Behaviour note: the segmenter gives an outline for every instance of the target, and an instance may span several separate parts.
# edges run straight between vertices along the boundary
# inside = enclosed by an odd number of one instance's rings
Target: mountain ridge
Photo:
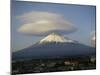
[[[84,56],[95,55],[96,51],[95,52],[95,48],[79,43],[73,40],[67,38],[66,40],[63,36],[53,33],[54,34],[51,34],[46,37],[42,39],[42,43],[41,40],[31,46],[28,47],[20,50],[21,51],[13,52],[12,56],[14,57],[12,58],[13,60],[18,59],[30,59],[30,58],[34,59],[38,59],[42,58],[40,59],[49,58],[55,58],[60,57],[62,58],[66,56],[67,57],[82,56]],[[50,40],[48,39],[51,38]]]

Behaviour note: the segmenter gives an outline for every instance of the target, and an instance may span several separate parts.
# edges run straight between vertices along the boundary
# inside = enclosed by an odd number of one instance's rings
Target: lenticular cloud
[[[33,35],[43,36],[49,34],[53,32],[58,32],[56,33],[64,34],[74,32],[77,30],[73,25],[73,24],[64,19],[64,17],[60,14],[48,12],[34,11],[30,12],[24,14],[20,16],[18,16],[16,17],[24,23],[16,30],[19,32],[24,34]]]

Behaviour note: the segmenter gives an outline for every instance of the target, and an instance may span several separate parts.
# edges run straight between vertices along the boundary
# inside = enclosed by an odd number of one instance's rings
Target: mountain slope
[[[95,55],[95,48],[90,47],[83,44],[81,44],[70,39],[65,39],[64,37],[53,33],[53,34],[48,35],[48,36],[41,40],[37,43],[36,44],[29,47],[13,53],[12,56],[13,56],[13,60],[20,59],[37,59],[52,58],[60,58],[67,57],[82,56],[86,56]]]

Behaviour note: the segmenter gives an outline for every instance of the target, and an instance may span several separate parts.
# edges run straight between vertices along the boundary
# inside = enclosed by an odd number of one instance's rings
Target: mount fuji
[[[29,47],[23,49],[16,52],[13,52],[12,54],[12,58],[13,60],[28,59],[38,59],[53,58],[59,58],[68,57],[83,56],[88,56],[95,55],[96,51],[96,49],[92,47],[82,44],[74,40],[67,38],[66,38],[63,36],[59,34],[53,33],[50,34],[46,37],[39,41],[33,45]]]

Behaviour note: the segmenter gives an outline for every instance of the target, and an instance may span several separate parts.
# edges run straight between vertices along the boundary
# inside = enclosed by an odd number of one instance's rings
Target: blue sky
[[[43,38],[45,36],[30,36],[21,34],[16,30],[24,23],[15,17],[18,16],[19,16],[32,11],[40,11],[45,12],[58,13],[62,15],[63,15],[66,20],[71,22],[78,30],[75,32],[69,34],[65,34],[65,36],[78,41],[81,43],[88,45],[90,45],[90,37],[91,32],[95,31],[95,26],[96,22],[95,24],[96,14],[95,16],[96,12],[96,8],[95,6],[91,6],[77,5],[64,4],[44,3],[28,2],[13,1],[11,7],[11,33],[12,33],[11,37],[12,43],[11,41],[12,45],[12,51],[16,51],[22,49],[31,45]]]

